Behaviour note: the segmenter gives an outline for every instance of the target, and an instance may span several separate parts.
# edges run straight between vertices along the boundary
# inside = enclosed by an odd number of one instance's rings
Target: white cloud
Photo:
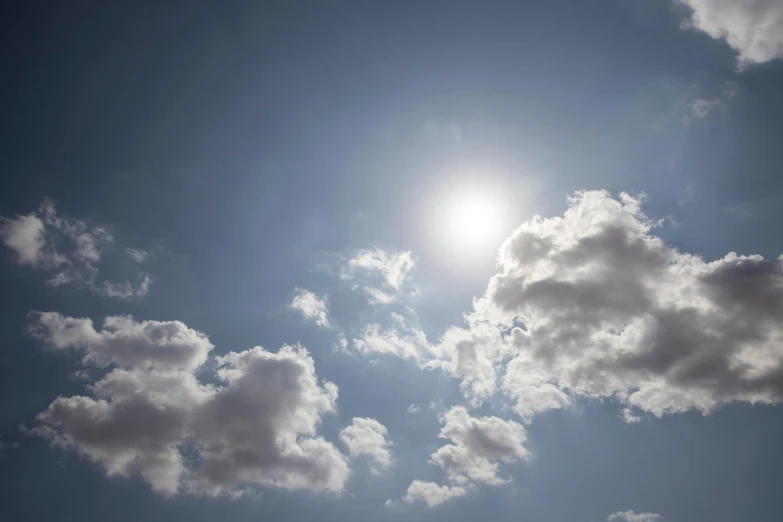
[[[364,287],[364,291],[368,296],[368,300],[369,304],[376,305],[381,305],[390,304],[396,302],[397,298],[395,296],[385,292],[383,290],[371,287]]]
[[[380,354],[395,355],[399,357],[420,360],[422,356],[423,348],[428,345],[425,335],[422,331],[408,328],[404,325],[400,325],[383,330],[378,324],[369,324],[362,332],[361,338],[352,340],[353,349],[366,354]]]
[[[212,347],[206,336],[179,322],[135,321],[129,317],[111,317],[104,319],[104,330],[96,332],[90,320],[65,317],[55,313],[33,314],[31,332],[52,348],[82,351],[82,365],[109,367],[109,371],[88,387],[89,396],[58,397],[37,419],[31,433],[48,439],[53,445],[74,450],[102,467],[108,476],[140,475],[157,491],[168,496],[181,491],[209,495],[236,494],[253,485],[340,492],[350,472],[347,458],[316,433],[322,415],[335,410],[338,389],[332,382],[319,383],[312,359],[303,347],[284,346],[276,354],[257,347],[215,358],[217,385],[202,385],[194,374],[202,368]]]
[[[444,470],[449,484],[441,486],[431,482],[413,481],[403,499],[409,503],[421,498],[430,508],[452,498],[465,495],[469,487],[473,484],[499,485],[508,482],[498,476],[499,468],[502,463],[515,461],[528,458],[531,454],[524,446],[526,439],[526,432],[523,426],[516,422],[495,417],[472,417],[464,407],[454,407],[439,418],[443,426],[439,436],[452,442],[440,448],[431,455],[430,462]]]
[[[717,110],[725,111],[730,101],[736,95],[737,90],[734,85],[727,83],[714,98],[707,99],[705,98],[696,98],[690,102],[688,106],[690,110],[690,114],[686,118],[686,124],[696,119],[704,119],[708,117]]]
[[[420,409],[419,405],[414,404],[410,404],[406,410],[407,414],[415,414],[419,413]]]
[[[611,515],[606,519],[610,522],[616,521],[633,522],[656,522],[660,520],[661,516],[655,513],[636,513],[630,510],[623,512],[618,512]]]
[[[137,263],[144,263],[152,256],[152,252],[146,250],[140,249],[130,248],[126,247],[125,250],[126,253],[130,259]]]
[[[116,282],[104,281],[102,285],[97,286],[95,290],[98,294],[110,297],[114,297],[122,299],[130,299],[147,295],[152,280],[148,274],[143,273],[139,275],[138,282],[134,284],[129,281],[121,282]]]
[[[783,2],[776,0],[680,0],[691,8],[692,12],[687,26],[701,30],[716,39],[725,39],[728,44],[738,52],[738,61],[741,66],[766,62],[783,56]]]
[[[98,266],[102,259],[104,248],[114,240],[111,235],[105,228],[92,225],[82,220],[61,217],[57,214],[54,204],[48,200],[44,200],[40,207],[35,213],[10,219],[0,216],[0,239],[12,251],[17,262],[31,266],[49,273],[47,283],[51,286],[56,287],[69,283],[78,283],[86,286],[99,295],[124,299],[139,297],[147,294],[151,280],[145,273],[138,274],[139,283],[105,281],[97,282]],[[127,249],[132,258],[146,252],[139,250]]]
[[[306,319],[314,320],[317,325],[322,328],[331,328],[328,316],[327,297],[320,298],[312,292],[299,288],[294,290],[296,293],[289,307],[293,310],[299,311]]]
[[[40,218],[33,214],[18,217],[12,219],[0,217],[0,238],[7,247],[12,250],[20,264],[29,264],[34,266],[41,262],[45,244],[44,225]]]
[[[413,503],[418,500],[424,501],[427,506],[431,508],[451,499],[463,496],[467,493],[467,488],[460,486],[442,486],[435,483],[418,480],[414,480],[409,486],[403,498],[404,502]]]
[[[624,408],[621,413],[621,417],[627,424],[632,424],[640,422],[642,418],[634,414],[632,408]]]
[[[466,316],[467,327],[448,329],[439,342],[431,345],[421,331],[401,325],[382,330],[376,325],[368,326],[362,338],[353,344],[361,352],[386,353],[414,359],[423,367],[440,369],[460,379],[464,395],[475,405],[500,389],[510,398],[517,413],[527,422],[538,412],[566,407],[576,398],[614,397],[629,407],[658,416],[692,410],[707,413],[728,402],[783,403],[783,258],[768,261],[759,255],[743,256],[732,253],[712,262],[673,248],[651,232],[659,224],[642,213],[642,198],[622,193],[617,200],[604,190],[573,194],[563,216],[546,219],[538,216],[522,225],[502,245],[499,255],[500,272],[492,277],[484,296],[474,302],[474,311]]]
[[[352,418],[352,424],[341,430],[340,438],[347,448],[350,457],[367,457],[371,462],[371,470],[377,475],[392,464],[391,442],[387,440],[388,429],[375,419],[367,418]]]
[[[706,118],[715,109],[723,107],[723,102],[719,99],[715,99],[709,100],[698,98],[691,102],[690,106],[691,112],[691,116],[694,118]]]
[[[381,249],[377,248],[372,250],[364,250],[357,252],[355,256],[348,260],[341,270],[341,278],[350,279],[354,277],[357,271],[366,271],[380,274],[383,285],[396,291],[400,290],[408,274],[415,267],[415,260],[411,252],[389,253]]]
[[[205,363],[213,346],[204,334],[191,329],[179,321],[135,321],[129,316],[114,316],[104,318],[102,330],[96,332],[91,319],[66,317],[56,312],[31,312],[30,331],[33,337],[43,342],[52,349],[77,351],[83,354],[82,364],[86,366],[106,367],[116,365],[122,368],[140,368],[165,371],[180,370],[193,371]]]
[[[568,404],[566,392],[589,397],[614,396],[642,410],[658,415],[694,409],[705,412],[731,401],[777,403],[783,399],[783,328],[779,320],[783,307],[783,260],[768,261],[759,256],[739,256],[732,253],[712,263],[672,248],[650,233],[655,224],[641,212],[641,200],[623,193],[618,201],[603,191],[576,193],[563,217],[545,219],[538,217],[522,225],[503,245],[499,254],[502,271],[491,279],[486,295],[475,304],[482,316],[512,330],[507,339],[517,354],[507,366],[502,385],[522,414]],[[514,386],[521,380],[526,386]]]

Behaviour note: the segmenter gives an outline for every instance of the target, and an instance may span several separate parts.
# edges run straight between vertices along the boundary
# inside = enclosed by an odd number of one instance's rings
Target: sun
[[[485,190],[472,189],[474,190],[463,190],[453,195],[443,206],[442,223],[442,234],[451,248],[459,250],[464,253],[494,245],[496,241],[502,225],[502,206],[499,198]]]

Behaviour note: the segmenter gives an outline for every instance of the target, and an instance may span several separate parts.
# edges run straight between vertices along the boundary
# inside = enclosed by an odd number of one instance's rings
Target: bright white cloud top
[[[498,476],[500,464],[528,458],[531,454],[524,446],[527,437],[524,427],[516,422],[495,417],[472,417],[464,407],[454,407],[439,418],[443,426],[439,436],[452,442],[440,448],[431,455],[430,462],[444,470],[448,484],[443,485],[417,480],[411,483],[403,499],[409,504],[422,499],[430,508],[449,499],[464,495],[473,484],[499,485],[508,481]]]
[[[314,321],[320,328],[330,328],[330,322],[328,316],[327,297],[320,298],[314,293],[304,289],[298,288],[295,291],[295,295],[289,306],[293,310],[300,312],[304,318]]]
[[[611,515],[607,518],[608,522],[657,522],[661,520],[661,515],[654,513],[636,513],[631,510],[623,512],[618,512]]]
[[[783,56],[783,2],[774,0],[680,0],[692,9],[689,25],[706,33],[715,39],[725,39],[728,44],[738,52],[738,59],[740,66],[766,62]]]
[[[415,259],[411,252],[390,253],[378,248],[370,250],[361,250],[348,260],[341,271],[341,276],[345,279],[352,279],[359,272],[363,271],[380,274],[383,286],[395,291],[399,291],[409,273],[415,266]]]
[[[351,424],[340,431],[340,438],[347,448],[350,457],[365,457],[370,461],[371,471],[376,474],[380,473],[392,464],[391,443],[387,438],[388,432],[387,428],[375,419],[367,418],[353,418]]]

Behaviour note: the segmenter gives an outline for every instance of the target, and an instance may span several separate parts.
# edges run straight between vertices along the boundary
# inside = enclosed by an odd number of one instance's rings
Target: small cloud
[[[388,431],[384,425],[372,418],[353,418],[351,425],[343,428],[340,433],[340,440],[347,446],[350,458],[365,457],[372,463],[370,469],[373,474],[379,474],[391,466],[392,460],[391,449],[392,443],[387,439]]]
[[[641,421],[641,417],[634,415],[631,408],[625,408],[621,413],[620,417],[624,420],[623,421],[629,424],[637,423]]]
[[[363,271],[380,274],[383,285],[395,291],[399,291],[409,273],[415,266],[416,260],[410,251],[395,253],[389,253],[382,249],[377,248],[370,250],[361,250],[348,260],[341,270],[340,275],[341,279],[353,279],[358,271]]]
[[[636,513],[633,511],[629,510],[624,512],[618,512],[610,515],[607,519],[608,522],[620,521],[627,522],[656,522],[661,519],[661,515],[654,513],[646,512],[648,513]]]
[[[393,295],[387,293],[382,290],[377,288],[369,287],[365,286],[363,288],[365,292],[368,296],[368,300],[369,304],[376,305],[384,305],[393,303],[397,301],[397,298]]]
[[[126,246],[125,251],[126,253],[131,260],[137,263],[143,263],[148,260],[152,256],[152,252],[140,249],[129,248]]]
[[[691,102],[690,106],[692,118],[705,118],[711,114],[715,109],[723,107],[723,102],[719,99],[706,100],[699,98]]]
[[[312,292],[301,288],[295,288],[296,294],[289,305],[290,309],[298,311],[307,319],[314,320],[317,325],[322,328],[330,328],[331,326],[328,316],[327,301],[327,296],[320,298]]]
[[[136,286],[129,283],[95,282],[105,248],[113,243],[113,237],[107,229],[83,220],[59,216],[53,202],[45,199],[36,212],[12,218],[0,217],[0,239],[13,254],[16,262],[48,273],[46,284],[55,288],[69,283],[80,284],[89,288],[98,295],[125,299],[145,295],[151,281],[145,273],[138,274],[139,282]],[[132,258],[146,257],[148,253],[144,250],[125,249]]]
[[[407,410],[406,410],[408,414],[416,414],[420,412],[420,408],[417,404],[412,404],[408,406]]]

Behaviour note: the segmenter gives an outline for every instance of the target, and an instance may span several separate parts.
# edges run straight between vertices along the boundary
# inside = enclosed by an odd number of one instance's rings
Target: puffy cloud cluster
[[[129,317],[107,317],[103,329],[97,332],[89,319],[70,318],[54,313],[35,313],[31,319],[31,333],[53,349],[80,351],[85,369],[105,368],[107,373],[88,386],[89,396],[58,397],[38,418],[31,432],[50,440],[52,444],[74,450],[101,466],[109,476],[141,475],[156,491],[168,495],[183,492],[211,495],[236,494],[253,485],[340,492],[350,474],[349,459],[316,433],[322,416],[336,408],[338,389],[332,382],[319,382],[312,359],[303,347],[283,346],[276,354],[259,347],[214,358],[216,384],[202,384],[194,374],[203,368],[213,347],[205,335],[179,322],[136,321]],[[355,452],[366,454],[373,445],[362,437],[366,431],[353,438]]]
[[[611,515],[606,519],[610,522],[616,521],[633,522],[656,522],[660,520],[661,516],[655,513],[636,513],[633,511],[629,510],[624,512],[618,512]]]
[[[737,51],[740,66],[766,62],[783,56],[783,3],[776,0],[680,0],[692,10],[688,26],[701,30],[716,39],[725,39],[730,46]]]
[[[422,367],[441,369],[460,379],[465,395],[475,404],[500,390],[511,399],[518,414],[527,421],[538,412],[567,406],[576,397],[616,397],[628,406],[622,417],[633,423],[641,410],[657,415],[695,410],[707,413],[728,402],[773,403],[783,402],[783,258],[769,261],[758,255],[744,256],[732,253],[712,262],[674,248],[652,233],[657,224],[641,212],[642,199],[623,193],[617,200],[604,190],[573,194],[565,215],[546,219],[538,216],[519,227],[503,244],[499,253],[500,272],[491,278],[486,293],[474,302],[474,311],[466,316],[467,326],[450,328],[437,343],[428,343],[422,332],[402,325],[383,331],[372,324],[354,347],[360,351],[395,354],[417,360]]]
[[[84,284],[100,295],[125,299],[147,295],[151,281],[149,275],[143,272],[138,274],[135,282],[95,282],[104,247],[114,241],[111,235],[104,227],[94,226],[82,220],[59,217],[52,201],[45,200],[36,212],[13,218],[0,217],[0,239],[12,253],[17,262],[50,273],[48,284],[55,287],[72,282]],[[142,263],[150,254],[144,250],[127,249],[128,257]]]
[[[293,299],[289,305],[290,309],[300,312],[304,318],[314,321],[320,328],[330,328],[331,326],[328,315],[327,297],[320,298],[314,293],[304,289],[297,288]]]
[[[391,442],[387,440],[388,431],[384,425],[372,418],[352,418],[352,424],[340,431],[340,438],[347,448],[350,457],[365,457],[371,461],[371,470],[374,474],[378,474],[392,464]]]
[[[431,455],[430,462],[444,470],[448,484],[443,485],[417,480],[410,485],[402,500],[411,503],[420,499],[431,507],[439,504],[451,498],[465,495],[472,484],[500,485],[508,481],[498,477],[500,464],[528,458],[531,454],[524,446],[526,439],[526,432],[523,426],[516,422],[495,417],[472,417],[464,407],[454,407],[439,418],[443,426],[439,436],[452,442],[440,448]]]
[[[515,399],[518,411],[525,414],[567,404],[567,392],[588,397],[615,396],[640,409],[658,415],[694,409],[705,412],[731,401],[775,403],[783,400],[783,262],[732,253],[710,263],[695,255],[682,253],[650,233],[655,224],[642,213],[640,199],[626,194],[615,200],[606,191],[576,193],[563,217],[545,219],[538,217],[522,225],[501,247],[499,259],[502,271],[491,279],[486,295],[476,303],[476,310],[494,324],[511,329],[507,339],[513,354],[502,380],[504,390]]]

